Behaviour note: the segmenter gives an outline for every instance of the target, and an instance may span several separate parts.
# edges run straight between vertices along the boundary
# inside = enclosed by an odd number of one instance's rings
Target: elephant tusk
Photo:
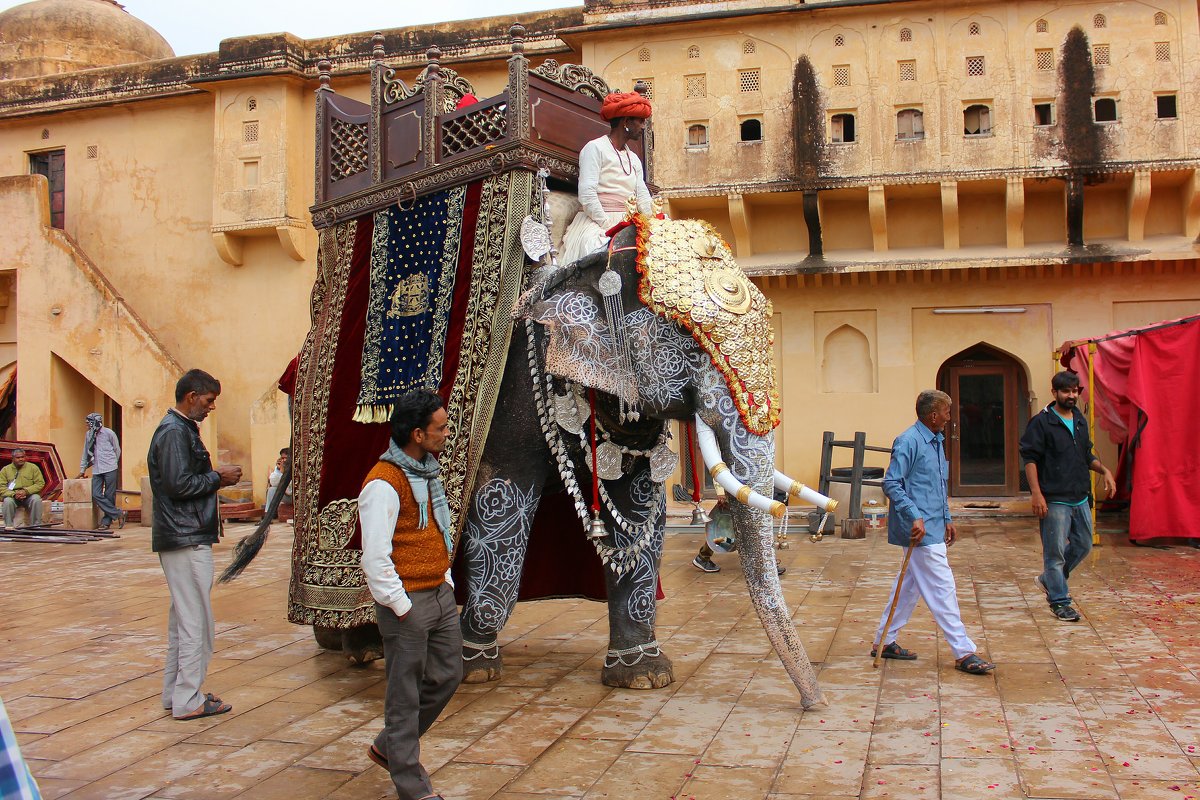
[[[697,438],[703,459],[713,478],[724,490],[729,495],[735,497],[742,503],[752,508],[766,512],[777,518],[783,517],[786,512],[786,505],[754,491],[737,479],[727,465],[721,460],[720,449],[713,431],[697,414],[695,418]]]
[[[791,496],[813,505],[826,512],[834,512],[838,505],[837,501],[817,492],[803,484],[790,478],[781,472],[775,470],[774,477],[774,484],[776,489],[787,492]]]

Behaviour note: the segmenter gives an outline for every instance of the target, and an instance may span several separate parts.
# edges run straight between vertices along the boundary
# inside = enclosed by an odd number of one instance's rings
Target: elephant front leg
[[[541,489],[540,481],[525,489],[508,478],[492,478],[477,489],[473,497],[462,542],[467,578],[467,599],[461,614],[461,628],[463,639],[464,683],[480,683],[498,679],[503,671],[497,635],[505,625],[515,606],[531,528]]]
[[[620,575],[607,565],[605,573],[608,602],[610,641],[602,672],[602,683],[621,688],[646,689],[663,688],[674,681],[672,662],[657,642],[655,630],[658,569],[662,556],[665,521],[665,497],[660,488],[651,483],[646,470],[610,486],[610,497],[625,525],[620,525],[606,507],[603,515],[609,535],[604,544],[633,555],[619,558],[618,562],[628,566]]]

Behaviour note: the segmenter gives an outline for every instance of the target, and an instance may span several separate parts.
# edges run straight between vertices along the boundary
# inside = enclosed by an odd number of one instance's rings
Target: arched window
[[[708,130],[706,125],[698,123],[688,125],[687,134],[687,147],[691,148],[702,147],[706,147],[708,143]]]
[[[1036,33],[1047,33],[1049,29],[1048,21],[1044,19],[1039,19],[1036,23]]]
[[[924,138],[923,114],[920,109],[907,108],[897,112],[897,140],[915,140]]]
[[[1118,121],[1118,110],[1117,99],[1110,97],[1101,97],[1094,100],[1094,116],[1096,122],[1114,122]]]
[[[700,58],[700,48],[696,45],[690,45],[687,50],[687,57],[690,59],[696,59]]]
[[[1167,15],[1163,12],[1157,12],[1154,16],[1154,24],[1157,26],[1163,26],[1167,25],[1168,20]]]
[[[740,141],[745,142],[759,142],[763,140],[762,127],[762,121],[756,118],[744,119],[740,124]]]
[[[911,29],[907,28],[901,28],[899,34],[899,42],[912,42],[912,33]]]
[[[981,35],[981,30],[980,25],[976,22],[971,22],[968,28],[968,32],[970,36],[977,36]]]
[[[841,47],[845,45],[845,40],[844,36],[839,34],[835,36],[834,41],[834,47]]]
[[[750,55],[756,53],[756,43],[752,40],[745,40],[742,45],[742,50],[743,54]]]
[[[638,52],[638,62],[649,62],[651,59],[651,51],[647,48],[641,48]]]
[[[1102,14],[1096,14],[1093,18],[1093,27],[1096,29],[1103,29],[1107,27],[1107,22],[1106,17]]]
[[[990,136],[992,132],[991,110],[987,105],[975,104],[964,109],[964,134],[968,136]]]
[[[839,113],[833,115],[830,119],[830,139],[832,143],[852,143],[856,141],[855,124],[855,115],[851,113]]]

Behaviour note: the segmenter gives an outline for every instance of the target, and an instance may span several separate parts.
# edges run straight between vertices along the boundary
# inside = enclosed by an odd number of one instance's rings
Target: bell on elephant
[[[736,550],[736,534],[734,529],[733,516],[725,502],[719,502],[713,509],[710,515],[710,520],[706,526],[706,541],[709,547],[715,552],[727,553]]]

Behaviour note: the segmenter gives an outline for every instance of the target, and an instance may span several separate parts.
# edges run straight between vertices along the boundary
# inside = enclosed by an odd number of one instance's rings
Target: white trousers
[[[212,545],[196,545],[160,552],[159,556],[171,597],[168,619],[168,648],[164,673],[164,684],[161,700],[164,708],[171,709],[175,717],[181,717],[199,708],[206,699],[201,689],[214,648],[215,627],[210,597],[214,576]]]
[[[891,600],[896,590],[894,582],[876,632],[876,639],[885,645],[895,642],[900,630],[908,623],[919,599],[924,600],[934,619],[942,631],[956,659],[976,652],[976,645],[967,634],[962,621],[956,593],[955,579],[948,562],[946,544],[938,544],[914,547],[890,627],[882,640],[879,635],[886,623]]]

